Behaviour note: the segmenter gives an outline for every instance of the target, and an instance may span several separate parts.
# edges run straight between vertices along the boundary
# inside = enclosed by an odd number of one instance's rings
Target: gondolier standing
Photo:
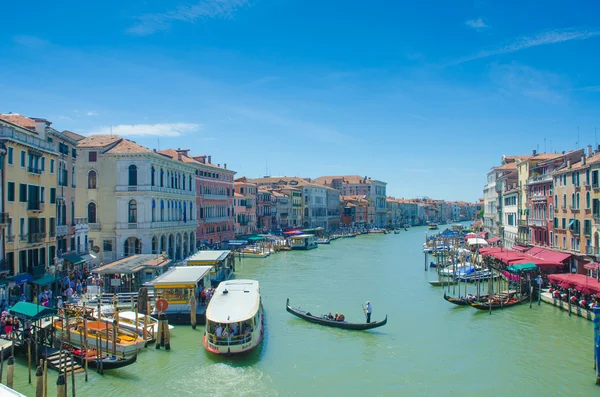
[[[369,323],[370,323],[371,318],[372,308],[370,301],[368,301],[366,302],[366,306],[364,309],[366,313],[366,322]]]

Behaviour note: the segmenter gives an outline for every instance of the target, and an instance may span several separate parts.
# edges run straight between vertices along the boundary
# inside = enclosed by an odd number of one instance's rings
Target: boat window
[[[182,289],[179,288],[175,289],[161,289],[157,294],[158,296],[167,300],[167,301],[188,300],[189,298],[189,289]]]

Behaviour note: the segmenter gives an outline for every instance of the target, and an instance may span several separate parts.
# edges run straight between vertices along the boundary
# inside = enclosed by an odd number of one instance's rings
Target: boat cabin
[[[205,289],[211,287],[211,266],[185,266],[181,267],[174,267],[158,277],[151,283],[154,291],[154,297],[157,299],[164,298],[169,304],[167,310],[164,312],[167,316],[169,324],[190,324],[190,306],[189,301],[191,296],[195,296],[197,302],[197,310],[196,312],[199,325],[203,322],[203,317],[205,309],[200,303],[200,293]]]
[[[262,340],[264,332],[264,322],[262,302],[260,294],[259,281],[241,279],[222,282],[216,290],[208,306],[206,314],[206,329],[203,344],[207,350],[217,354],[227,354],[238,353],[249,350],[257,346]]]
[[[318,247],[317,243],[316,243],[314,235],[310,234],[301,234],[292,236],[291,237],[291,248],[301,250],[308,250],[313,249]]]
[[[188,266],[211,266],[210,276],[213,286],[217,286],[222,281],[231,279],[235,270],[235,256],[233,252],[229,250],[202,250],[192,256],[187,258],[186,262]]]
[[[92,270],[92,273],[98,275],[103,279],[104,291],[117,293],[122,292],[136,292],[147,282],[152,280],[166,271],[172,262],[166,255],[146,254],[139,254],[123,258]]]

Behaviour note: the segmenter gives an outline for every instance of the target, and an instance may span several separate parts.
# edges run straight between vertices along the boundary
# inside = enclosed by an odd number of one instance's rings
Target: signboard
[[[163,312],[168,308],[168,304],[167,300],[161,298],[157,300],[155,305],[158,312]]]
[[[110,280],[111,282],[111,286],[116,287],[120,287],[121,285],[121,279],[112,279]]]

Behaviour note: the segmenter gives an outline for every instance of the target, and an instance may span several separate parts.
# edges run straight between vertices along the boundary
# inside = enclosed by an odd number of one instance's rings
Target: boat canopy
[[[239,279],[221,282],[217,288],[209,303],[206,313],[206,317],[207,321],[219,323],[234,323],[244,321],[253,318],[259,309],[260,303],[260,295],[259,282],[255,280]]]
[[[202,250],[187,258],[186,261],[189,265],[191,263],[213,262],[224,261],[231,252],[230,250]]]
[[[488,246],[489,245],[488,243],[485,239],[481,238],[470,238],[467,240],[467,244],[471,246],[476,245],[484,246]]]
[[[539,268],[533,263],[522,263],[524,264],[519,264],[508,266],[507,269],[509,271],[515,273],[529,272],[537,270]]]
[[[265,237],[261,236],[251,236],[253,237],[249,237],[247,240],[251,242],[261,241],[265,240]]]
[[[169,288],[170,286],[187,285],[197,284],[205,275],[211,271],[212,267],[210,266],[183,266],[181,267],[174,267],[156,278],[151,284],[156,288]]]
[[[57,314],[56,310],[32,303],[20,301],[10,308],[10,313],[19,317],[21,317],[31,321],[35,321],[46,318],[51,317]]]

